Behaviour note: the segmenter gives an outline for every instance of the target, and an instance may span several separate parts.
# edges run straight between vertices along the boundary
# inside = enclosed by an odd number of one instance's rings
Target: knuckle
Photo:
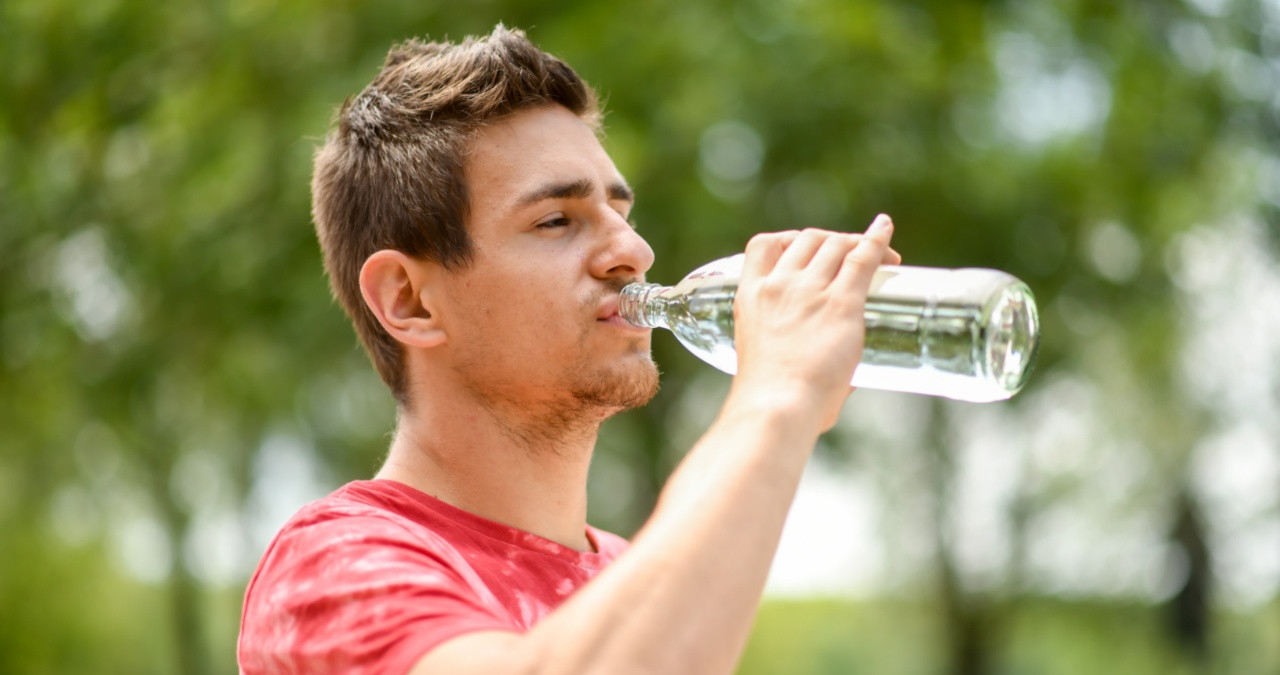
[[[748,241],[746,247],[748,250],[757,249],[767,249],[783,245],[798,234],[795,230],[787,231],[764,233],[758,233],[752,236]]]
[[[786,282],[775,275],[771,275],[760,279],[757,283],[757,289],[760,294],[764,295],[773,296],[778,294],[787,286]]]
[[[806,228],[801,231],[800,236],[810,240],[816,240],[821,241],[828,240],[833,234],[829,231],[818,228]]]

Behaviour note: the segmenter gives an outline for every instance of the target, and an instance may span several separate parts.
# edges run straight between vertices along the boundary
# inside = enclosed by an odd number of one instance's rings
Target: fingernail
[[[880,231],[893,228],[893,224],[892,219],[886,214],[881,213],[875,218],[868,231]]]

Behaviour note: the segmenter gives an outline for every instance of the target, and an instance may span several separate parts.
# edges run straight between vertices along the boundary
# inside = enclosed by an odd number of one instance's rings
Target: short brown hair
[[[458,44],[411,40],[391,48],[380,73],[360,94],[343,102],[336,125],[316,155],[312,188],[314,221],[332,291],[352,320],[359,337],[379,373],[401,405],[408,403],[402,346],[386,332],[363,301],[358,277],[365,260],[377,250],[392,249],[457,270],[470,262],[472,244],[465,225],[469,212],[469,194],[464,175],[464,157],[471,138],[479,126],[515,112],[542,105],[561,104],[598,130],[600,114],[596,94],[567,64],[535,47],[522,32],[498,25],[489,36],[468,38]]]

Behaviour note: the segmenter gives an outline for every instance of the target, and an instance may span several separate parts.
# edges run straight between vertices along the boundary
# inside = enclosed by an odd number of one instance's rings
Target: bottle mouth
[[[993,338],[986,345],[985,363],[990,365],[990,377],[1011,395],[1021,390],[1026,384],[1034,367],[1039,348],[1040,330],[1037,306],[1031,290],[1022,282],[1011,286],[1000,298],[988,315],[987,331]]]
[[[657,322],[653,321],[646,309],[650,297],[654,292],[663,288],[660,284],[640,282],[633,282],[621,288],[619,299],[618,315],[624,320],[634,326],[645,328],[654,328],[661,327]]]

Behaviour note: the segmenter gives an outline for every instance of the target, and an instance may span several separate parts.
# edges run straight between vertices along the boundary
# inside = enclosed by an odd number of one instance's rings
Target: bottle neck
[[[667,323],[663,309],[665,301],[660,294],[668,288],[660,284],[638,282],[629,284],[621,290],[618,313],[624,320],[638,327],[651,328],[667,328]]]

